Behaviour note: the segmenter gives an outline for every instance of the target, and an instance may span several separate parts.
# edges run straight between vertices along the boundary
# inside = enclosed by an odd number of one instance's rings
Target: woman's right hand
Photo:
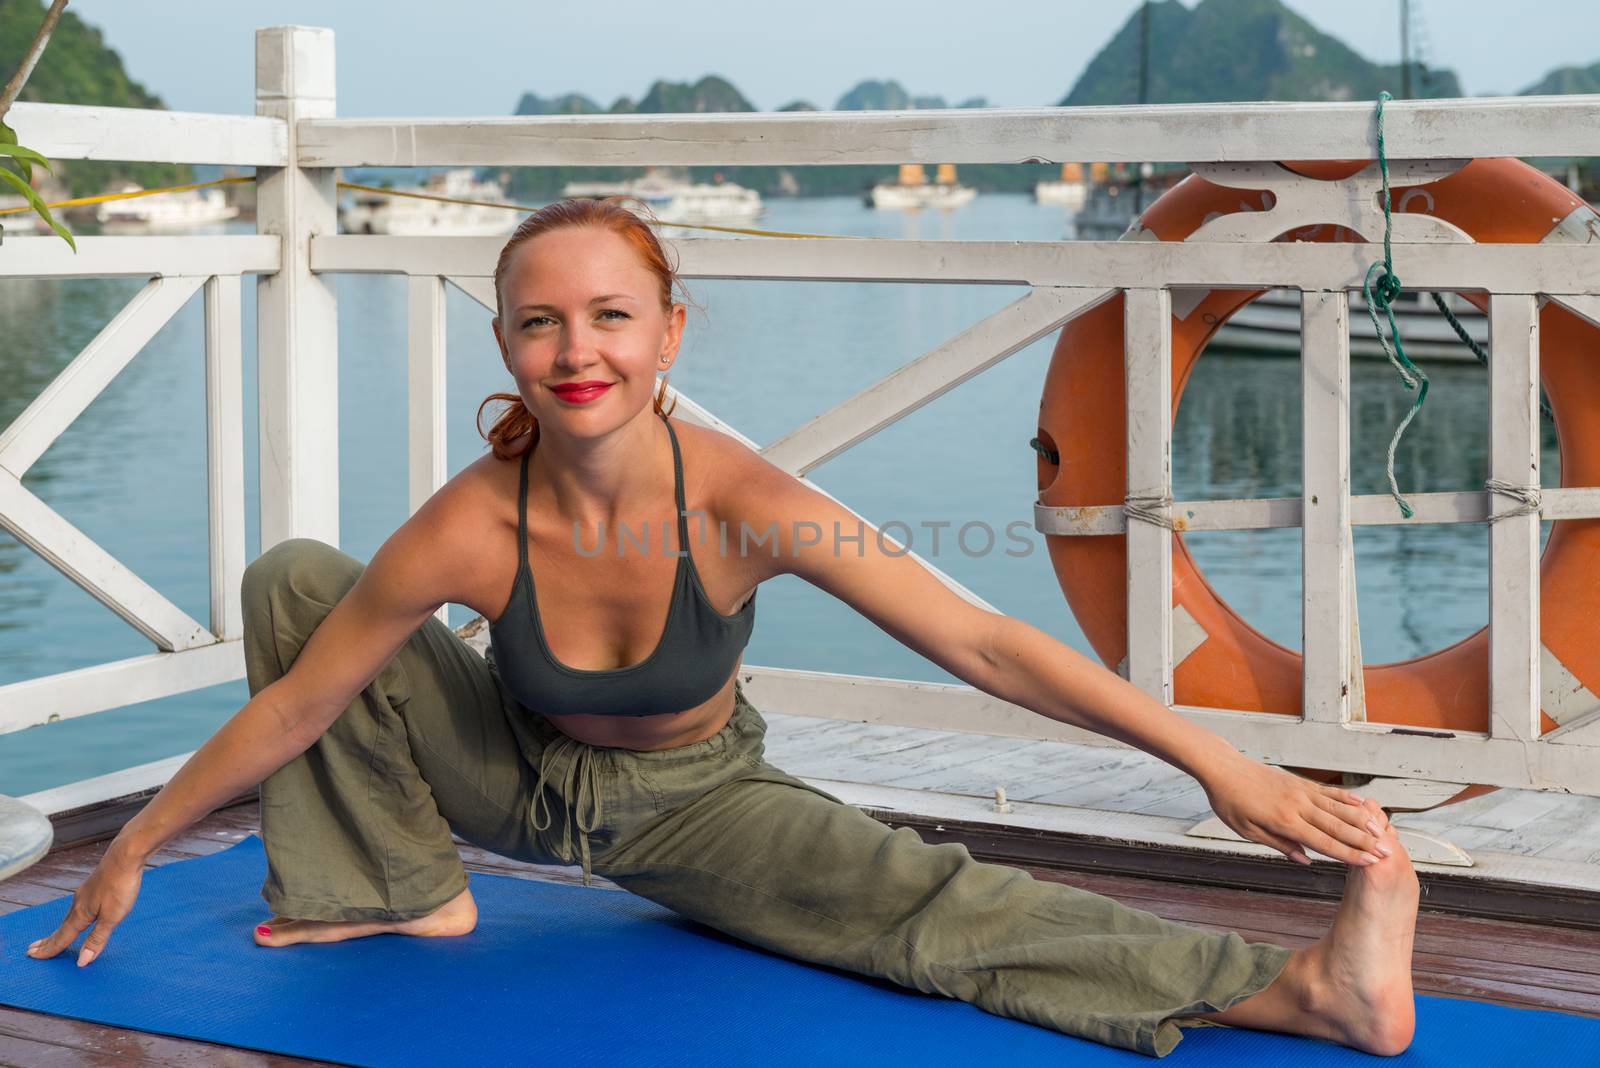
[[[115,928],[133,908],[142,881],[143,863],[125,858],[114,844],[75,892],[73,902],[61,924],[52,934],[30,945],[27,955],[36,959],[49,959],[72,945],[84,930],[93,927],[79,952],[77,963],[80,968],[87,965],[101,953]]]

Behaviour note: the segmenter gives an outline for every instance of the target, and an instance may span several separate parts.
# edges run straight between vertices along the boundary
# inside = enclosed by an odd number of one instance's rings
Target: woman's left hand
[[[1376,863],[1391,852],[1378,838],[1388,829],[1388,819],[1378,804],[1339,788],[1317,783],[1242,756],[1202,783],[1214,811],[1232,829],[1247,840],[1274,847],[1290,859],[1310,865],[1307,849],[1356,866]]]

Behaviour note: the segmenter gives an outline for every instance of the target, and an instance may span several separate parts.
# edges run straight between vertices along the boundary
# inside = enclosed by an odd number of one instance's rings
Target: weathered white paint
[[[1035,289],[952,338],[771,443],[762,452],[767,460],[798,476],[810,472],[1059,327],[1069,319],[1110,296],[1110,290]]]
[[[210,595],[210,629],[218,638],[231,641],[242,637],[241,583],[246,560],[244,472],[241,280],[235,275],[210,278],[205,287],[206,373],[206,428]]]
[[[1600,760],[1600,710],[1596,710],[1556,729],[1543,736],[1541,742],[1554,745],[1567,745],[1587,748],[1591,755],[1591,775],[1593,772],[1594,760]]]
[[[1600,295],[1568,295],[1559,297],[1553,297],[1552,300],[1578,315],[1596,327],[1600,327]],[[1600,242],[1600,232],[1595,235],[1596,242]]]
[[[669,387],[664,404],[674,420],[681,420],[725,434],[756,453],[761,451],[759,444],[679,390]],[[800,479],[815,488],[809,479]]]
[[[257,185],[257,225],[259,232],[281,237],[281,268],[260,280],[257,299],[260,456],[260,526],[262,551],[288,538],[305,535],[338,546],[338,401],[337,318],[334,294],[329,282],[313,273],[308,259],[313,235],[337,233],[335,171],[288,166],[261,170]],[[334,53],[332,31],[302,27],[277,27],[258,30],[256,38],[256,113],[289,124],[288,160],[296,159],[295,125],[302,120],[334,114]]]
[[[1354,582],[1350,522],[1348,297],[1344,291],[1310,291],[1302,294],[1302,582],[1303,714],[1308,720],[1335,724],[1349,721],[1352,707],[1351,613]]]
[[[689,115],[362,119],[303,120],[290,154],[306,167],[489,165],[503,166],[758,165],[941,163],[1208,161],[1367,159],[1376,156],[1374,106],[1369,100],[1334,103],[1245,103],[1088,107]],[[1600,101],[1582,96],[1393,101],[1385,107],[1386,147],[1391,158],[1444,159],[1509,154],[1577,156],[1600,156]]]
[[[171,757],[29,794],[21,799],[47,815],[51,816],[164,786],[195,752],[190,751]]]
[[[1472,856],[1449,840],[1436,835],[1396,825],[1396,834],[1413,864],[1443,865],[1453,867],[1473,867]],[[1247,842],[1218,817],[1213,816],[1187,829],[1186,836],[1224,841]],[[1310,852],[1320,857],[1325,855],[1308,847]]]
[[[157,278],[151,280],[0,435],[0,467],[20,478],[74,420],[87,408],[185,303],[206,282],[203,277]]]
[[[76,253],[57,236],[6,237],[0,263],[0,278],[57,278],[183,276],[205,276],[273,272],[279,268],[281,242],[275,236],[233,235],[75,237]]]
[[[445,279],[490,312],[498,314],[497,300],[493,284],[492,276],[456,276]]]
[[[212,634],[22,485],[22,481],[7,471],[0,470],[0,526],[153,642],[160,650],[173,651],[188,649],[214,642]]]
[[[1407,494],[1415,514],[1409,519],[1402,517],[1389,494],[1352,496],[1350,505],[1351,523],[1357,526],[1483,523],[1489,514],[1492,495],[1482,490]],[[1300,527],[1303,505],[1299,498],[1262,498],[1237,500],[1180,501],[1173,504],[1175,523],[1180,531],[1209,531]],[[1043,533],[1085,536],[1123,533],[1126,528],[1121,505],[1049,506],[1034,503],[1035,528]],[[1540,516],[1546,520],[1600,517],[1600,487],[1549,487],[1542,489]]]
[[[1539,735],[1540,516],[1537,512],[1503,517],[1516,507],[1516,501],[1496,495],[1491,501],[1492,515],[1503,516],[1489,525],[1490,732],[1495,738],[1534,739]],[[1490,296],[1490,424],[1489,477],[1520,486],[1540,486],[1540,396],[1538,310],[1532,295],[1496,294]]]
[[[1299,767],[1337,767],[1352,773],[1557,790],[1600,797],[1600,779],[1594,775],[1595,745],[1560,745],[1491,738],[1481,732],[1423,732],[1376,723],[1325,724],[1288,716],[1176,705],[1173,710],[1228,739],[1245,754],[1268,763]],[[759,708],[786,714],[1118,747],[1112,739],[1059,722],[966,686],[747,665],[739,671],[744,691]]]
[[[1329,227],[1342,226],[1373,242],[1382,240],[1386,222],[1381,205],[1382,176],[1376,160],[1357,173],[1341,181],[1323,181],[1298,175],[1275,163],[1195,163],[1193,171],[1208,182],[1241,190],[1240,210],[1211,220],[1189,235],[1187,241],[1268,242],[1287,232],[1302,241]],[[1471,241],[1467,234],[1449,222],[1424,213],[1394,213],[1391,224],[1391,241],[1410,242]],[[1435,181],[1458,170],[1468,160],[1389,160],[1390,185],[1397,187]],[[1317,220],[1309,227],[1304,220]]]
[[[1568,669],[1554,653],[1541,644],[1539,671],[1542,710],[1558,724],[1558,728],[1543,736],[1548,741],[1571,741],[1571,736],[1583,728],[1591,728],[1600,722],[1600,697]]]
[[[1160,284],[1192,288],[1358,290],[1374,257],[1370,245],[1309,242],[1241,243],[1131,241],[1127,242],[1072,242],[1067,256],[1058,242],[923,241],[847,238],[833,240],[668,238],[685,278],[908,282],[939,284],[994,284],[1092,288],[1139,288]],[[1543,245],[1490,245],[1421,243],[1394,245],[1395,260],[1404,262],[1406,286],[1434,290],[1533,291],[1560,297],[1586,294],[1600,268],[1600,246]],[[451,277],[490,276],[503,239],[340,235],[312,239],[312,269],[319,272],[413,274],[441,274]]]
[[[271,117],[209,114],[148,109],[17,102],[7,113],[6,120],[18,133],[20,142],[53,160],[87,159],[243,166],[284,166],[289,161],[287,124]]]
[[[1171,322],[1170,293],[1164,289],[1131,289],[1125,293],[1124,324],[1126,420],[1126,491],[1129,498],[1171,499]],[[1154,522],[1130,522],[1127,537],[1127,679],[1164,704],[1172,703],[1173,648],[1172,643],[1172,531]],[[1155,507],[1169,517],[1171,508]]]
[[[414,514],[448,479],[446,409],[446,320],[444,278],[417,275],[408,279],[408,479],[410,512]],[[448,607],[442,604],[435,614],[442,622],[448,623]]]
[[[225,683],[245,677],[242,642],[217,642],[177,652],[150,654],[0,686],[0,734],[103,711]]]
[[[446,386],[446,348],[444,279],[435,277],[412,277],[408,285],[409,511],[414,514],[447,479],[445,408]]]
[[[825,778],[807,774],[802,770],[798,776],[846,802],[867,809],[1035,831],[1043,835],[1068,834],[1201,851],[1208,853],[1281,857],[1277,851],[1265,845],[1186,836],[1191,819],[1122,811],[1102,811],[1012,800],[1012,813],[995,813],[990,797]],[[1553,860],[1474,848],[1472,867],[1449,867],[1451,876],[1466,881],[1522,882],[1600,892],[1600,870],[1595,865]]]
[[[1172,660],[1175,670],[1196,650],[1208,640],[1210,635],[1189,611],[1186,605],[1179,603],[1172,606]],[[1123,678],[1128,678],[1128,662],[1125,654],[1113,670]]]

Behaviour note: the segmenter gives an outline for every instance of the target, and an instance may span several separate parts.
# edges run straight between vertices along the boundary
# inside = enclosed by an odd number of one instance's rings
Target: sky
[[[70,10],[101,29],[130,74],[177,111],[253,114],[253,31],[258,26],[296,24],[334,29],[340,116],[482,116],[510,114],[525,90],[544,96],[580,91],[606,107],[620,94],[638,98],[656,78],[691,82],[711,72],[729,79],[759,109],[774,109],[799,97],[826,109],[862,78],[896,79],[912,94],[939,94],[953,104],[980,95],[996,107],[1057,104],[1090,60],[1138,6],[1135,0],[991,0],[978,6],[920,0],[913,19],[904,5],[846,0],[731,4],[726,0],[462,0],[446,5],[430,0],[71,0]],[[1600,4],[1593,0],[1411,0],[1423,27],[1424,59],[1455,70],[1470,95],[1515,93],[1557,66],[1600,62]],[[1286,0],[1289,7],[1371,60],[1393,63],[1399,58],[1397,0]]]

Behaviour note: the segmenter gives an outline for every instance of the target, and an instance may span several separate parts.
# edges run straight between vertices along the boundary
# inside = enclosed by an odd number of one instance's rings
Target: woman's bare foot
[[[261,946],[278,947],[305,942],[317,943],[334,942],[384,933],[401,934],[424,937],[444,937],[464,935],[474,930],[477,920],[476,904],[468,888],[428,915],[402,921],[366,921],[332,922],[274,917],[265,924],[270,933],[264,935],[259,926],[254,933],[254,941]]]
[[[1220,1013],[1202,1014],[1205,1018],[1232,1025],[1320,1037],[1378,1055],[1397,1055],[1409,1047],[1415,1028],[1411,965],[1420,884],[1394,829],[1386,826],[1379,839],[1393,854],[1372,865],[1349,867],[1344,897],[1329,933],[1314,945],[1295,953],[1277,980],[1258,993]]]

